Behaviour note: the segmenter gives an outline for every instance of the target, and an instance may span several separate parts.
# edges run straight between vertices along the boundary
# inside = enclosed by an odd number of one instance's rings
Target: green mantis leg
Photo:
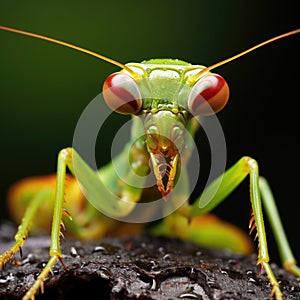
[[[253,159],[245,156],[223,174],[216,179],[205,189],[200,197],[190,206],[182,207],[179,212],[183,217],[177,218],[167,217],[162,226],[159,228],[160,232],[173,230],[182,231],[178,235],[183,235],[189,239],[199,242],[203,237],[197,238],[197,229],[201,236],[205,228],[201,228],[205,222],[199,217],[208,213],[220,203],[249,175],[250,177],[250,197],[253,216],[251,217],[249,227],[251,231],[256,228],[258,240],[258,259],[257,264],[263,267],[273,288],[272,295],[275,295],[277,300],[282,298],[282,294],[278,283],[269,264],[269,257],[264,223],[262,209],[261,197],[278,245],[284,267],[299,276],[300,275],[299,268],[291,251],[284,231],[279,216],[274,199],[267,185],[265,180],[259,177],[258,166],[257,162]],[[208,226],[215,228],[221,228],[224,232],[223,236],[236,237],[236,232],[232,235],[227,225],[218,221],[214,222],[208,220]],[[211,247],[214,245],[218,246],[222,238],[217,236],[207,234],[203,236],[207,239]],[[187,217],[184,223],[183,216]],[[197,219],[201,221],[197,225]]]
[[[43,189],[45,190],[40,191],[32,200],[28,206],[25,213],[21,223],[18,228],[18,230],[14,238],[15,238],[15,242],[10,249],[3,253],[0,257],[0,269],[2,269],[3,265],[8,261],[12,259],[17,252],[21,249],[24,244],[28,234],[29,229],[30,231],[30,226],[33,220],[40,205],[44,200],[46,198],[52,194],[52,191],[47,189]]]
[[[84,188],[84,192],[88,200],[101,211],[104,211],[112,216],[121,216],[126,215],[135,207],[135,201],[140,193],[138,189],[128,191],[128,188],[123,198],[122,193],[118,196],[114,194],[107,188],[108,184],[100,180],[100,175],[89,167],[81,158],[73,148],[67,148],[60,151],[58,158],[56,184],[56,191],[54,207],[50,246],[50,259],[38,277],[33,285],[24,297],[24,299],[33,299],[40,287],[43,292],[43,282],[55,264],[59,259],[62,263],[62,254],[60,248],[60,240],[62,225],[62,216],[64,212],[63,208],[65,200],[65,191],[66,169],[68,168],[72,174],[76,176],[80,183]],[[115,180],[116,177],[111,176],[110,179]],[[128,197],[130,198],[128,202]]]
[[[250,197],[254,219],[250,220],[250,225],[251,229],[256,227],[259,245],[258,250],[258,265],[261,265],[265,270],[270,282],[273,287],[271,295],[275,295],[277,299],[282,299],[282,294],[277,281],[269,264],[269,257],[264,223],[263,219],[261,199],[260,197],[261,193],[273,231],[275,234],[283,259],[284,265],[290,267],[288,268],[299,276],[299,268],[295,266],[295,260],[292,254],[289,246],[273,199],[264,181],[259,178],[258,165],[256,161],[249,157],[244,157],[221,176],[216,179],[203,193],[192,206],[190,213],[192,218],[206,213],[210,211],[230,194],[248,174],[250,177]],[[216,192],[212,199],[212,194],[216,191]]]
[[[276,242],[278,246],[281,259],[284,268],[298,276],[300,276],[300,268],[296,264],[296,260],[292,252],[289,244],[281,221],[279,215],[273,195],[269,186],[265,178],[261,177],[259,181],[261,193],[263,204],[267,214]]]
[[[51,236],[50,247],[50,258],[47,264],[37,278],[34,283],[23,298],[25,300],[30,299],[34,299],[35,295],[40,287],[43,293],[43,284],[45,279],[59,258],[62,262],[62,254],[60,248],[60,240],[62,219],[64,200],[65,183],[66,175],[66,168],[67,162],[70,158],[70,151],[65,149],[60,152],[58,157],[57,172],[56,191],[54,207],[53,219]]]

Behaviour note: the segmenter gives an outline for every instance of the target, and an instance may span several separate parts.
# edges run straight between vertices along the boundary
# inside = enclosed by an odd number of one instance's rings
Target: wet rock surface
[[[94,241],[85,242],[68,239],[62,242],[63,261],[67,268],[65,268],[58,262],[46,280],[44,294],[39,293],[35,299],[74,299],[87,297],[91,299],[220,299],[269,299],[271,288],[264,271],[260,276],[257,275],[256,254],[246,257],[237,255],[224,251],[209,250],[187,243],[176,240],[146,236],[137,236],[124,238],[105,238]],[[21,266],[7,264],[1,272],[0,279],[0,299],[20,299],[29,288],[47,261],[49,248],[49,237],[29,237],[22,251],[24,255],[20,258]],[[300,283],[296,277],[272,264],[274,272],[280,283],[285,299],[300,299]],[[11,243],[2,238],[1,251],[8,248]],[[20,257],[18,253],[16,259]]]

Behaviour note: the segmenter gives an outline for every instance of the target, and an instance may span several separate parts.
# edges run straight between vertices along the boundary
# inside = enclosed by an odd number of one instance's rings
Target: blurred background
[[[269,38],[300,27],[299,5],[297,1],[276,2],[270,1],[176,1],[77,1],[42,1],[9,1],[1,4],[0,18],[1,24],[57,38],[108,56],[121,62],[139,62],[145,59],[165,57],[177,58],[196,64],[210,65],[235,54]],[[1,101],[0,118],[0,186],[1,220],[7,219],[5,197],[8,187],[15,181],[27,176],[47,174],[55,171],[57,154],[60,149],[71,145],[74,129],[83,109],[100,91],[104,80],[111,73],[119,69],[115,66],[78,52],[35,39],[0,31],[0,38],[0,97]],[[226,78],[231,89],[231,96],[228,105],[218,116],[223,127],[227,143],[228,167],[244,155],[250,155],[258,160],[261,172],[269,181],[274,191],[287,232],[296,256],[300,259],[299,224],[299,197],[298,193],[299,173],[298,112],[296,106],[298,100],[299,76],[296,72],[299,67],[300,34],[274,43],[215,70]],[[247,230],[250,208],[247,182],[240,187],[216,210],[217,214]],[[110,143],[103,138],[99,146],[99,165],[110,160]],[[203,156],[208,150],[199,133],[196,138]],[[272,258],[278,261],[278,256],[273,239],[269,234]],[[112,125],[116,129],[124,121],[124,117],[116,117]],[[200,183],[193,195],[200,191],[202,187]],[[107,134],[108,141],[111,134],[110,130]]]

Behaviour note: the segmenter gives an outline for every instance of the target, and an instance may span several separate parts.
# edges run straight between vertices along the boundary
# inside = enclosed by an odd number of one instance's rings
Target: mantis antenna
[[[300,33],[300,28],[297,29],[283,34],[282,34],[267,40],[252,47],[244,51],[226,59],[205,68],[198,73],[188,79],[187,81],[189,84],[193,84],[202,76],[209,71],[227,63],[236,59],[242,56],[259,48],[275,41],[295,34]]]
[[[2,30],[16,33],[44,40],[57,44],[70,48],[74,49],[78,51],[83,52],[90,55],[98,58],[104,61],[108,62],[121,68],[124,69],[131,74],[134,78],[138,77],[138,74],[131,70],[130,68],[123,64],[119,62],[107,57],[89,50],[73,45],[69,43],[52,38],[37,34],[12,28],[3,26],[0,26],[1,31]]]
[[[52,38],[41,35],[12,28],[3,26],[0,26],[1,30],[12,32],[48,41],[54,43],[80,51],[115,65],[126,70],[128,72],[135,78],[139,76],[139,75],[130,69],[130,68],[123,64],[107,57],[89,50]],[[267,40],[252,47],[244,51],[226,59],[205,68],[187,80],[187,83],[192,85],[202,76],[209,71],[227,63],[236,59],[263,46],[273,42],[280,39],[296,34],[300,33],[300,27],[298,29],[285,33]]]

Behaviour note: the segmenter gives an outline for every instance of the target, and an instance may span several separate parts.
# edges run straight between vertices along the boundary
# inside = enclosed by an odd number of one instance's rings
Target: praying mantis
[[[2,30],[29,36],[65,46],[97,57],[122,69],[108,76],[103,85],[103,93],[92,100],[83,112],[76,126],[72,147],[61,150],[58,155],[56,175],[26,179],[16,184],[11,190],[9,196],[12,207],[23,206],[16,212],[15,218],[21,222],[15,237],[15,244],[0,256],[0,267],[12,259],[24,244],[30,229],[51,228],[50,257],[48,262],[23,298],[32,300],[40,288],[43,292],[43,284],[52,268],[59,260],[63,263],[60,247],[60,239],[66,227],[69,233],[79,238],[94,238],[113,233],[135,233],[141,230],[142,224],[161,219],[161,223],[155,223],[149,232],[179,238],[210,247],[226,248],[246,254],[252,249],[249,238],[238,229],[208,214],[229,195],[246,177],[250,177],[250,199],[252,210],[249,225],[250,232],[257,231],[256,236],[258,240],[258,257],[257,264],[264,269],[272,286],[271,296],[282,300],[282,292],[270,265],[262,208],[263,203],[276,240],[284,268],[300,277],[300,270],[287,240],[273,196],[267,181],[259,175],[257,160],[247,156],[242,157],[238,162],[208,183],[203,192],[193,203],[189,203],[189,197],[196,184],[199,171],[199,159],[193,155],[195,151],[194,139],[197,130],[201,125],[206,133],[211,147],[212,157],[212,177],[225,167],[226,153],[215,152],[216,140],[221,149],[224,141],[221,127],[215,115],[225,107],[229,97],[229,88],[224,78],[210,71],[216,68],[269,43],[299,33],[300,29],[295,30],[268,40],[228,59],[207,67],[192,64],[176,59],[152,59],[138,63],[123,64],[104,56],[71,44],[41,35],[7,27],[0,26]],[[93,159],[96,139],[103,123],[112,111],[125,115],[131,115],[132,119],[121,128],[112,145],[113,161],[98,169]],[[92,157],[91,167],[82,157]],[[124,137],[124,131],[131,131],[130,139]],[[211,121],[201,121],[205,116],[209,116]],[[188,171],[187,164],[192,161],[192,168]],[[37,218],[37,214],[41,214],[44,218]],[[106,103],[105,107],[100,105]]]

